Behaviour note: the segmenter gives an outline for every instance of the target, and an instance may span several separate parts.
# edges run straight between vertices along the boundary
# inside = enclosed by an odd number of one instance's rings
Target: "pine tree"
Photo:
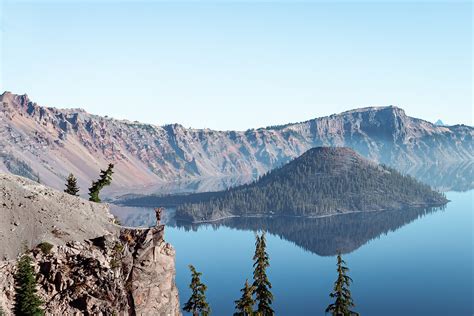
[[[42,302],[36,293],[36,276],[33,268],[31,264],[32,260],[28,255],[23,255],[18,262],[18,270],[15,276],[16,286],[15,309],[15,315],[37,316],[44,315],[44,312],[41,308]]]
[[[97,202],[101,202],[99,195],[100,191],[106,186],[110,185],[112,180],[113,169],[114,165],[110,163],[105,171],[101,170],[100,176],[98,180],[93,182],[92,183],[91,188],[89,188],[89,197],[90,195],[89,201]]]
[[[70,173],[67,179],[66,187],[67,188],[63,191],[69,194],[74,196],[78,196],[79,189],[77,185],[77,180],[75,176],[71,173]]]
[[[250,285],[249,286],[248,280],[246,280],[244,288],[243,287],[240,291],[242,292],[242,297],[238,300],[235,301],[236,306],[235,307],[238,312],[234,313],[234,316],[250,316],[254,315],[253,310],[254,304],[255,306],[255,301],[253,298],[253,293],[254,287]]]
[[[272,286],[267,277],[266,270],[269,266],[269,258],[266,252],[266,245],[265,232],[260,237],[256,234],[256,248],[254,256],[254,271],[253,275],[254,279],[253,286],[254,288],[252,293],[256,295],[257,307],[257,312],[264,316],[270,316],[275,314],[271,306],[273,298],[273,294],[269,291],[272,287]]]
[[[326,313],[330,313],[334,316],[348,316],[359,315],[359,314],[349,309],[354,306],[349,287],[352,280],[347,274],[349,270],[345,265],[345,261],[342,259],[340,254],[338,254],[337,259],[337,267],[338,277],[336,281],[334,287],[334,291],[330,295],[331,298],[335,298],[335,302],[329,305],[326,309]]]
[[[191,312],[195,316],[200,316],[198,315],[206,316],[210,314],[211,310],[206,300],[205,291],[207,290],[207,286],[202,283],[200,279],[201,273],[196,271],[195,267],[192,265],[188,265],[191,271],[192,277],[191,283],[189,286],[192,291],[192,295],[184,306],[183,310],[187,312]]]

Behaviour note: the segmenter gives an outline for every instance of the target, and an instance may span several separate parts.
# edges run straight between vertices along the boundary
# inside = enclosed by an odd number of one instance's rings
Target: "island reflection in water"
[[[173,216],[174,210],[170,209],[165,212],[163,219],[163,223],[170,227],[175,227],[189,231],[197,231],[201,228],[210,227],[217,229],[221,227],[228,227],[233,229],[249,231],[264,231],[289,241],[306,250],[321,256],[335,256],[338,252],[345,254],[352,252],[372,240],[377,238],[381,235],[394,231],[428,214],[444,209],[446,207],[438,207],[434,208],[410,209],[389,211],[367,212],[360,212],[316,218],[310,218],[279,216],[267,217],[233,217],[207,223],[192,224],[194,223],[176,221]],[[113,206],[113,212],[119,219],[124,226],[152,226],[156,224],[154,210],[149,208]]]
[[[197,230],[202,226],[211,226],[216,229],[222,226],[240,230],[255,231],[262,230],[289,241],[306,250],[321,256],[333,256],[339,253],[346,254],[354,251],[371,240],[379,237],[380,235],[395,231],[417,219],[442,208],[425,208],[423,209],[411,209],[395,211],[361,212],[317,218],[300,218],[280,216],[274,217],[241,217],[229,218],[209,223],[195,224],[176,222],[176,226],[189,230]]]

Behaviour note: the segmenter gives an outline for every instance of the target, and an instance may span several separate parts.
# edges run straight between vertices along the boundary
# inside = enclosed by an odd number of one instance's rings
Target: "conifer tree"
[[[196,271],[195,267],[192,265],[188,265],[191,271],[192,277],[191,284],[188,286],[191,288],[192,292],[191,296],[185,305],[183,309],[184,311],[192,313],[193,316],[200,316],[198,315],[206,316],[210,314],[211,310],[206,300],[205,291],[207,290],[207,286],[202,283],[200,279],[201,273]]]
[[[113,169],[114,165],[110,163],[107,169],[105,170],[101,170],[99,179],[96,181],[92,182],[92,185],[90,189],[89,187],[89,197],[90,195],[89,201],[97,202],[101,202],[99,195],[100,191],[106,186],[110,185],[112,180]]]
[[[36,276],[33,268],[31,264],[32,260],[28,255],[23,255],[19,260],[17,268],[17,272],[15,276],[16,286],[15,309],[15,315],[36,316],[44,315],[44,311],[41,308],[42,302],[36,293]]]
[[[63,191],[69,194],[74,196],[78,196],[79,189],[77,185],[77,180],[75,176],[71,173],[70,173],[67,179],[66,187],[67,188]]]
[[[273,299],[273,295],[270,290],[272,286],[267,277],[266,270],[269,266],[269,258],[266,252],[266,245],[265,232],[260,237],[256,234],[256,248],[254,256],[254,271],[253,275],[254,279],[253,286],[254,288],[252,293],[256,295],[257,307],[257,311],[260,315],[265,316],[270,316],[275,314],[271,306]]]
[[[326,313],[330,313],[334,316],[354,316],[359,314],[350,310],[354,305],[349,288],[350,284],[352,280],[347,274],[349,270],[345,265],[345,261],[342,259],[340,254],[338,254],[337,259],[337,267],[338,277],[335,283],[333,292],[330,295],[331,298],[335,298],[335,302],[329,305],[326,309]]]
[[[236,306],[235,307],[238,312],[234,313],[234,316],[250,316],[254,315],[253,310],[254,304],[255,306],[255,301],[253,297],[253,292],[254,288],[251,284],[250,286],[247,279],[244,286],[245,287],[240,290],[242,293],[242,297],[238,300],[235,301]]]

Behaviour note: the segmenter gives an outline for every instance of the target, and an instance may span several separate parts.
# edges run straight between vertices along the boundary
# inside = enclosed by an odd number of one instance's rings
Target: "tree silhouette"
[[[326,308],[325,312],[330,313],[334,316],[352,316],[359,315],[358,313],[351,310],[351,307],[355,306],[353,302],[349,288],[350,284],[352,280],[347,274],[349,270],[345,265],[346,263],[342,259],[340,254],[338,254],[337,259],[337,267],[338,277],[334,285],[333,291],[330,295],[331,298],[335,298],[335,302],[331,304]]]
[[[254,304],[255,306],[255,301],[253,298],[253,293],[254,287],[248,283],[248,280],[246,280],[244,288],[243,287],[240,291],[242,292],[242,297],[238,300],[235,301],[236,306],[235,307],[237,311],[234,315],[235,316],[249,316],[254,315],[253,310]]]
[[[267,316],[274,315],[274,312],[271,306],[273,298],[273,294],[269,291],[272,287],[272,286],[267,277],[266,270],[269,266],[269,258],[266,252],[266,244],[265,233],[263,232],[261,236],[256,235],[256,248],[255,253],[253,258],[254,262],[254,270],[253,275],[254,279],[253,286],[254,288],[252,293],[256,295],[257,307],[257,312],[263,316]]]
[[[67,188],[63,191],[69,194],[74,196],[78,196],[79,189],[77,185],[77,180],[75,176],[71,173],[70,173],[67,179],[66,187]]]
[[[191,296],[184,306],[183,310],[187,312],[191,312],[195,316],[200,316],[198,315],[206,316],[210,314],[211,310],[206,300],[205,291],[207,290],[207,286],[202,283],[200,279],[201,273],[196,271],[195,267],[192,265],[188,265],[191,271],[192,277],[191,284],[188,286],[192,289],[192,294]]]
[[[17,272],[15,276],[16,287],[15,308],[15,315],[36,316],[44,315],[44,311],[40,308],[43,303],[36,293],[36,276],[33,268],[31,264],[33,260],[27,255],[23,255],[19,260],[17,267]]]
[[[113,169],[114,165],[110,163],[105,171],[101,170],[100,176],[98,180],[93,182],[91,187],[89,190],[89,197],[90,195],[89,201],[97,202],[101,202],[99,195],[100,191],[106,186],[110,185],[112,180]]]

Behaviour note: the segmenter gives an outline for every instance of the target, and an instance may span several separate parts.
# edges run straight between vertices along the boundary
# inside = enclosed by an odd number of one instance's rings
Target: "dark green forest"
[[[287,164],[264,175],[252,183],[235,187],[223,192],[209,193],[195,197],[192,202],[179,205],[176,214],[178,218],[191,221],[210,220],[230,216],[275,215],[306,216],[319,216],[358,211],[393,210],[409,207],[442,205],[448,202],[443,194],[433,190],[428,186],[385,165],[378,165],[362,157],[350,149],[339,147],[318,147],[310,150]]]

